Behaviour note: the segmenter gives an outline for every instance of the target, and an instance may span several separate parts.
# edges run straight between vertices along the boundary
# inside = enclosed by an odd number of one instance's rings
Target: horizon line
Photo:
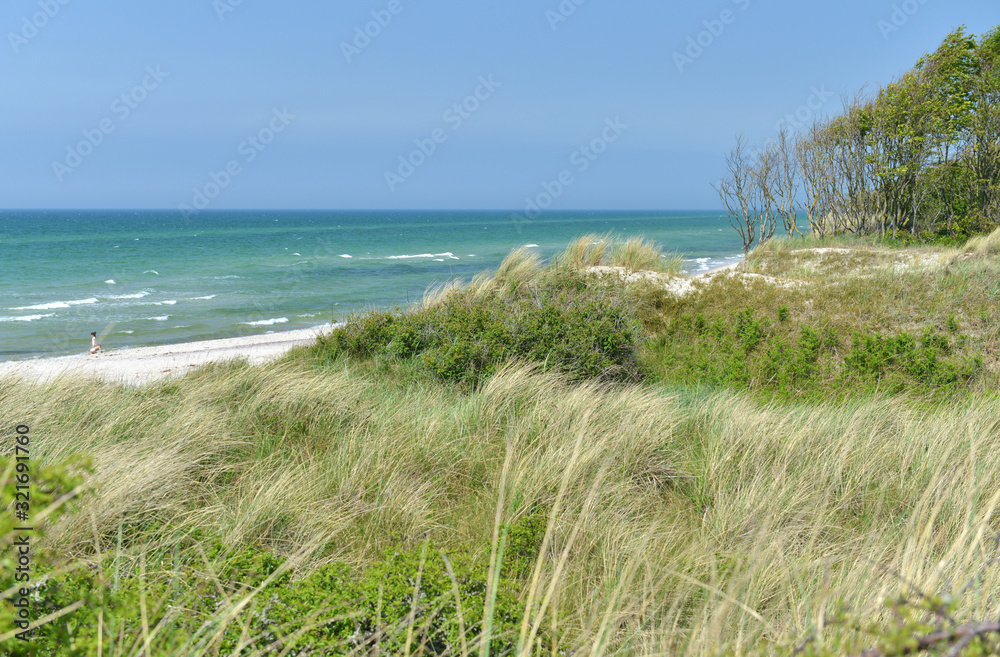
[[[232,212],[466,212],[523,213],[523,209],[487,208],[233,208],[229,209],[206,209],[195,214],[216,214]],[[176,208],[108,207],[52,207],[48,208],[0,208],[0,213],[9,212],[50,212],[71,211],[84,212],[88,211],[99,212],[115,211],[120,212],[162,212],[184,214],[184,211]],[[578,212],[715,212],[725,214],[725,210],[710,208],[571,208],[546,210],[542,214],[552,214]]]

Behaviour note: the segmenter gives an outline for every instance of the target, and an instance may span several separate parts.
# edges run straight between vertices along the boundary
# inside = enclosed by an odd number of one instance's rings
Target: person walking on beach
[[[90,354],[94,354],[98,352],[103,352],[101,345],[97,343],[96,336],[96,332],[92,332],[91,335],[92,340],[91,341],[91,345]]]

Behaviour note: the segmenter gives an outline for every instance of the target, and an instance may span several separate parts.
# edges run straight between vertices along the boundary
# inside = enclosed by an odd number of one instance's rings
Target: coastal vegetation
[[[93,655],[276,655],[367,654],[549,655],[732,654],[941,654],[956,647],[971,655],[997,652],[996,615],[1000,585],[1000,456],[996,450],[998,232],[955,247],[886,248],[875,236],[770,240],[735,270],[695,279],[677,276],[678,261],[641,242],[586,235],[549,263],[517,250],[492,274],[432,291],[414,309],[356,316],[329,337],[270,365],[212,364],[179,378],[133,387],[66,378],[43,384],[0,381],[0,402],[31,426],[37,502],[31,522],[45,529],[29,594],[34,618],[47,618],[30,645],[0,635],[8,654]],[[13,460],[4,456],[5,507],[12,495]],[[0,528],[6,556],[17,534],[6,516]],[[11,601],[13,571],[5,567],[1,587]],[[9,628],[13,608],[3,603],[3,628]]]
[[[960,28],[949,34],[937,49],[921,58],[914,67],[883,87],[845,98],[841,114],[820,119],[795,134],[785,129],[757,149],[741,136],[727,158],[727,170],[717,187],[734,228],[741,234],[745,252],[782,229],[790,235],[800,232],[797,217],[803,215],[813,236],[852,234],[921,241],[963,238],[997,228],[1000,211],[1000,27],[978,37]]]

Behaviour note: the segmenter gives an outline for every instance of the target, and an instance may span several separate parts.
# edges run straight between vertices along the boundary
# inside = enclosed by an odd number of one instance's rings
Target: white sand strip
[[[668,274],[650,271],[642,271],[630,272],[623,267],[609,266],[588,266],[582,271],[600,276],[611,275],[616,275],[622,278],[626,283],[634,283],[640,281],[645,281],[661,285],[674,296],[686,296],[696,290],[695,282],[707,282],[717,275],[735,273],[743,260],[736,262],[714,268],[707,271],[688,276]]]
[[[179,376],[205,363],[244,359],[254,365],[280,357],[296,346],[313,344],[318,336],[333,329],[336,325],[326,326],[243,337],[117,350],[96,354],[0,363],[0,377],[14,376],[29,382],[44,382],[64,374],[92,377],[111,382],[138,385],[164,377]]]

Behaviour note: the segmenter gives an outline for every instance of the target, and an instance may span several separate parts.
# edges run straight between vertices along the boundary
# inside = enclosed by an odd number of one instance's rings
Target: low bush
[[[892,335],[864,334],[854,333],[850,350],[844,359],[845,370],[864,379],[889,382],[892,388],[901,390],[907,387],[908,379],[925,388],[944,387],[973,381],[982,369],[982,356],[963,356],[959,354],[965,344],[964,336],[952,337],[927,328],[918,339],[904,331]]]
[[[12,457],[0,454],[0,501],[7,512],[0,517],[0,644],[5,655],[36,655],[33,637],[35,631],[28,626],[41,615],[36,613],[41,574],[56,567],[67,567],[64,556],[44,546],[43,538],[48,524],[71,509],[83,483],[83,476],[90,468],[86,462],[34,468],[30,447],[24,447]],[[46,610],[59,619],[82,605],[81,597]],[[62,623],[52,623],[56,640],[65,641],[68,635]],[[18,446],[29,445],[28,434],[17,432],[15,442]],[[93,597],[83,597],[83,602],[93,602]]]
[[[284,559],[258,549],[244,549],[228,555],[217,545],[210,560],[197,569],[190,560],[179,566],[167,555],[161,560],[147,565],[144,572],[113,581],[106,575],[116,569],[114,556],[96,567],[51,574],[43,586],[36,587],[31,611],[38,617],[86,602],[72,614],[72,623],[44,623],[30,642],[23,643],[24,655],[40,650],[54,657],[96,655],[99,642],[106,654],[125,654],[148,639],[161,653],[186,654],[194,647],[217,646],[224,655],[275,654],[329,655],[380,650],[387,653],[465,654],[483,635],[484,611],[490,618],[491,655],[510,651],[516,643],[522,612],[514,593],[517,589],[502,571],[495,600],[487,606],[487,567],[463,552],[449,556],[427,544],[392,550],[360,572],[341,562],[329,563],[296,580]],[[17,642],[8,642],[12,654],[19,654]]]
[[[345,355],[361,359],[384,358],[413,362],[441,379],[477,385],[511,361],[539,364],[540,369],[564,372],[578,379],[592,378],[617,381],[636,381],[642,378],[637,354],[645,333],[637,317],[637,300],[621,281],[602,281],[568,269],[540,269],[535,260],[527,266],[508,257],[494,279],[476,282],[470,287],[451,289],[436,302],[410,312],[394,311],[373,312],[351,318],[344,327],[321,339],[310,352],[313,357],[329,362]]]
[[[774,320],[749,309],[710,321],[702,314],[679,314],[650,345],[647,354],[652,368],[665,380],[681,383],[697,383],[745,388],[791,397],[842,393],[861,389],[897,392],[903,391],[933,393],[976,381],[983,368],[982,357],[965,354],[967,338],[959,332],[956,324],[949,325],[947,334],[928,328],[917,338],[904,331],[884,335],[872,332],[855,331],[845,349],[836,330],[828,327],[788,322],[788,307],[778,306]]]

